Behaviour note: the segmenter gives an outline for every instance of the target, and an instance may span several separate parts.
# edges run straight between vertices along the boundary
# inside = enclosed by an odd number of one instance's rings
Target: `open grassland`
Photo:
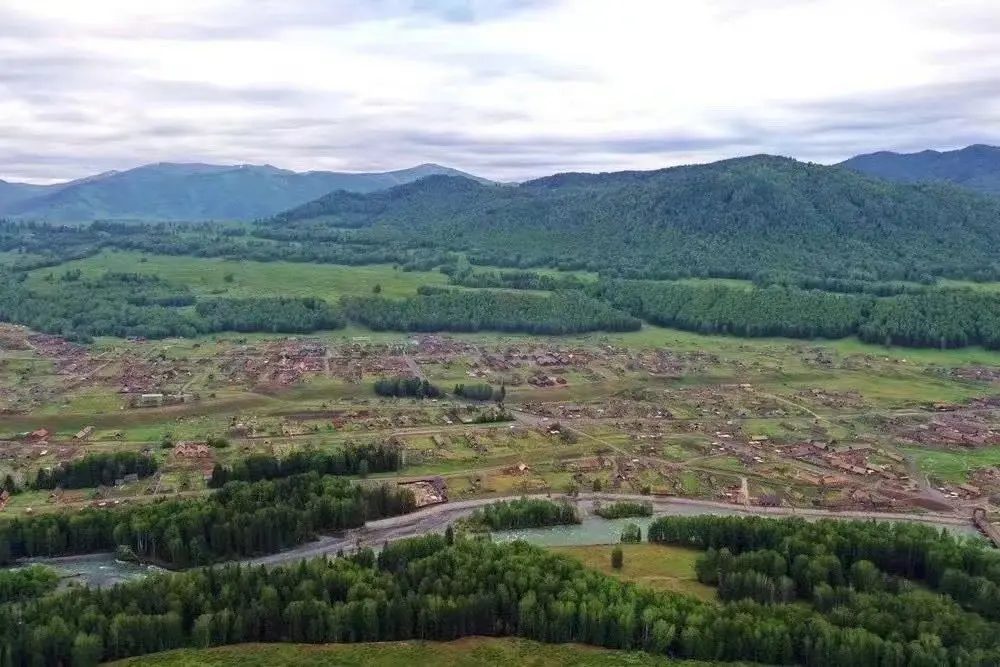
[[[49,274],[57,276],[67,271],[79,269],[84,277],[96,277],[106,272],[118,272],[157,275],[165,280],[186,285],[200,295],[237,298],[258,297],[317,297],[333,301],[343,295],[370,295],[377,284],[385,296],[407,296],[415,294],[419,285],[446,283],[447,277],[438,272],[405,272],[390,265],[348,266],[282,262],[260,262],[178,256],[147,255],[134,252],[104,252],[85,259],[68,262],[57,267],[35,270],[29,279],[29,285],[41,289],[46,287],[45,277]]]
[[[398,642],[346,645],[249,644],[202,650],[181,650],[111,663],[123,667],[268,667],[293,664],[299,667],[325,666],[358,667],[396,667],[403,664],[412,667],[478,667],[486,665],[494,667],[647,667],[660,666],[707,667],[708,663],[671,660],[642,653],[613,651],[577,645],[549,645],[518,639],[468,638],[450,642]]]
[[[950,451],[917,447],[907,447],[902,449],[906,454],[915,460],[921,473],[928,475],[938,480],[955,483],[964,483],[969,481],[969,473],[978,469],[1000,466],[1000,447],[990,447],[973,450],[962,449]]]
[[[622,570],[613,570],[610,561],[612,546],[607,545],[591,546],[549,547],[551,551],[576,559],[585,566],[639,585],[691,595],[708,601],[715,598],[714,589],[698,582],[695,576],[694,564],[699,552],[686,549],[649,544],[621,544],[624,556]]]
[[[447,276],[437,271],[402,271],[390,265],[351,266],[286,262],[260,262],[179,256],[165,256],[123,251],[107,251],[91,257],[32,272],[28,282],[33,287],[45,289],[47,276],[79,269],[85,277],[95,277],[107,272],[131,272],[154,275],[188,285],[198,294],[241,298],[277,296],[317,297],[332,300],[344,295],[370,295],[377,284],[384,296],[399,297],[414,295],[420,285],[447,284]],[[708,336],[647,325],[640,331],[614,334],[594,334],[551,338],[567,343],[620,345],[633,348],[668,347],[677,351],[705,351],[754,357],[780,355],[781,349],[805,345],[841,354],[873,355],[912,364],[962,365],[999,362],[1000,353],[973,347],[951,350],[890,348],[862,343],[854,339],[806,342],[781,339],[746,339],[724,336]],[[537,339],[529,334],[456,334],[457,338],[483,343],[494,343]],[[362,335],[377,340],[398,340],[412,338],[412,334],[370,332],[364,329],[350,329],[335,332],[334,339]],[[714,279],[689,279],[681,282],[701,282],[738,285],[749,284],[745,281]],[[996,289],[992,284],[970,284],[980,289]],[[556,276],[560,271],[538,271]],[[590,279],[591,274],[576,273]],[[503,270],[487,267],[482,270]]]

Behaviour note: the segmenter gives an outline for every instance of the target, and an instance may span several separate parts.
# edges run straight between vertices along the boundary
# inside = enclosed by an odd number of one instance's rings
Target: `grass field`
[[[438,272],[406,272],[394,269],[391,265],[347,266],[284,262],[259,262],[177,256],[146,255],[134,252],[104,252],[92,257],[67,263],[54,268],[39,269],[32,273],[29,284],[36,288],[45,289],[48,284],[42,279],[49,273],[58,275],[68,270],[80,269],[85,277],[95,277],[107,272],[123,272],[158,275],[163,279],[187,285],[198,294],[239,298],[269,296],[315,297],[334,300],[342,295],[371,295],[376,284],[381,286],[383,296],[406,296],[415,294],[418,286],[428,284],[444,284],[448,277]]]
[[[617,577],[623,580],[654,588],[692,595],[704,600],[712,600],[715,596],[714,589],[697,581],[695,577],[694,564],[699,552],[686,549],[648,544],[623,544],[623,569],[613,570],[610,563],[611,546],[592,546],[550,547],[551,551],[574,558],[585,566]]]
[[[518,639],[503,639],[475,637],[445,643],[431,642],[403,642],[345,645],[250,644],[202,650],[182,650],[112,663],[121,667],[225,667],[238,665],[242,667],[268,667],[286,665],[301,667],[323,666],[394,667],[405,665],[412,667],[468,667],[477,666],[510,667],[617,667],[621,666],[646,667],[671,665],[697,667],[708,663],[670,660],[636,652],[622,652],[577,645],[549,645]]]
[[[947,451],[914,447],[901,448],[908,455],[913,457],[921,471],[934,477],[943,480],[956,483],[964,483],[969,481],[968,473],[975,469],[993,466],[1000,466],[1000,447],[992,447],[968,450]]]

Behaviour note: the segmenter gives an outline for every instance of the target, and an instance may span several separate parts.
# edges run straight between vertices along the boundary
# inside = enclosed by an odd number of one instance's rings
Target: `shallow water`
[[[661,513],[651,517],[607,520],[592,516],[585,517],[581,524],[576,525],[494,532],[493,540],[503,542],[521,540],[543,546],[581,546],[619,543],[622,530],[627,523],[634,523],[642,529],[643,540],[645,541],[649,524],[657,518],[666,514]],[[734,514],[712,509],[693,507],[674,508],[669,514],[690,516],[712,514]],[[975,536],[979,533],[971,526],[948,526],[945,528],[956,535]]]
[[[154,566],[146,566],[114,560],[113,554],[99,554],[70,558],[62,558],[40,563],[49,567],[65,578],[65,582],[77,582],[96,587],[106,587],[143,577],[162,570]]]
[[[644,540],[648,527],[654,519],[669,513],[659,512],[652,517],[607,520],[594,516],[586,516],[581,523],[577,525],[495,532],[492,539],[501,542],[520,540],[543,546],[580,546],[618,543],[625,524],[634,523],[641,527]],[[139,578],[161,570],[153,566],[143,566],[114,560],[112,553],[86,556],[61,558],[38,562],[52,567],[62,575],[92,586],[104,587]],[[671,507],[669,514],[691,516],[711,514],[735,515],[743,512],[693,506],[677,505]],[[975,536],[979,534],[973,526],[945,526],[949,531],[961,536]]]

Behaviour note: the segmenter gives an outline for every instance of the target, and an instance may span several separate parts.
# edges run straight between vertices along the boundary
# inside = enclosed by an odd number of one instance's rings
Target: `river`
[[[408,515],[370,522],[365,527],[336,536],[323,536],[318,540],[281,553],[240,561],[245,564],[274,565],[343,551],[350,554],[359,544],[377,548],[384,542],[431,533],[439,533],[456,520],[468,515],[478,507],[502,499],[480,499],[433,506]],[[731,515],[760,514],[784,516],[794,515],[812,519],[828,517],[848,519],[856,518],[927,523],[961,535],[974,536],[979,534],[969,521],[955,516],[924,514],[832,513],[819,510],[782,508],[743,508],[715,502],[671,498],[653,499],[655,517],[670,515]],[[584,517],[582,523],[578,525],[500,532],[494,534],[494,539],[501,541],[523,540],[543,546],[564,546],[610,544],[617,542],[624,524],[631,521],[642,527],[644,536],[652,518],[607,520],[592,515],[594,501],[635,500],[652,500],[647,497],[584,494],[577,502]],[[160,569],[116,561],[112,553],[45,559],[37,559],[32,562],[51,566],[65,576],[94,586],[107,586],[141,577]]]

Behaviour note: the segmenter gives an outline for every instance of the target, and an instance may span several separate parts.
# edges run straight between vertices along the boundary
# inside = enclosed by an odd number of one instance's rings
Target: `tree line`
[[[550,295],[489,290],[434,289],[424,285],[418,296],[402,299],[390,299],[383,297],[342,297],[342,303],[348,318],[375,330],[430,332],[437,331],[473,332],[487,330],[553,335],[597,331],[634,331],[641,327],[640,320],[579,292],[557,292]]]
[[[600,285],[601,296],[615,306],[655,324],[708,334],[726,334],[744,337],[837,338],[856,336],[865,342],[900,346],[953,348],[979,344],[992,349],[1000,347],[1000,295],[969,289],[937,289],[882,298],[861,294],[841,294],[775,286],[762,289],[718,284],[700,284],[635,281],[610,281]]]
[[[603,504],[595,508],[594,513],[604,519],[616,519],[652,516],[653,512],[652,502],[623,502]]]
[[[231,565],[149,577],[107,589],[81,588],[0,607],[0,665],[66,664],[78,666],[187,646],[203,647],[250,642],[367,642],[405,640],[452,640],[467,636],[517,636],[553,643],[575,643],[708,661],[837,667],[844,665],[991,665],[1000,659],[998,626],[970,613],[962,616],[948,599],[925,591],[872,594],[844,586],[818,603],[763,604],[748,598],[710,603],[689,596],[636,586],[585,568],[580,563],[522,542],[495,544],[488,540],[431,535],[385,545],[377,556],[367,548],[350,557],[314,560],[284,567]],[[856,579],[863,587],[868,579],[859,567]],[[724,533],[702,523],[718,539]]]
[[[44,490],[59,488],[74,489],[102,486],[110,486],[127,475],[134,474],[141,479],[152,475],[158,470],[158,463],[151,455],[124,451],[111,453],[91,453],[78,461],[64,462],[53,468],[40,468],[31,483],[31,489]]]
[[[477,509],[463,521],[463,526],[473,531],[495,531],[577,524],[582,522],[576,507],[567,502],[555,502],[543,499],[522,498],[517,500],[496,502]]]
[[[50,568],[35,565],[12,570],[0,570],[0,604],[20,601],[41,596],[54,590],[59,582],[60,576]]]
[[[428,381],[417,377],[397,377],[395,378],[383,378],[376,380],[373,384],[373,389],[377,396],[397,398],[406,397],[422,399],[427,398],[439,398],[445,395],[439,388]]]
[[[230,466],[215,464],[208,484],[209,488],[220,488],[231,481],[253,482],[283,478],[310,472],[315,472],[321,475],[355,475],[399,471],[403,465],[403,450],[398,444],[390,442],[349,443],[330,453],[312,450],[299,450],[282,457],[265,454],[252,454]]]
[[[323,299],[307,297],[300,298],[282,297],[237,299],[225,298],[200,300],[195,309],[213,331],[288,333],[309,333],[314,331],[339,329],[346,325],[340,307]]]
[[[753,283],[759,287],[767,287],[775,285],[808,290],[817,290],[829,292],[865,294],[882,297],[922,293],[935,288],[937,281],[929,278],[920,283],[912,283],[893,281],[874,281],[846,278],[767,272],[754,276]]]
[[[162,280],[158,277],[126,273],[108,273],[92,278],[70,272],[49,281],[43,279],[42,286],[28,286],[25,281],[26,274],[0,274],[0,321],[23,324],[35,330],[61,336],[74,341],[89,342],[95,336],[134,337],[157,339],[168,337],[192,337],[221,331],[301,333],[342,327],[344,322],[339,306],[314,298],[197,299],[188,287]]]
[[[857,563],[864,561],[889,576],[919,582],[930,589],[948,596],[965,608],[992,620],[1000,620],[1000,552],[989,547],[981,540],[960,540],[943,531],[915,524],[872,522],[781,520],[750,518],[740,522],[728,517],[698,517],[685,521],[667,516],[654,522],[648,530],[649,542],[728,551],[737,556],[737,569],[756,569],[740,565],[743,553],[766,551],[765,557],[773,560],[773,552],[778,553],[785,563],[765,570],[772,577],[790,575],[798,596],[808,596],[817,584],[840,586]],[[806,586],[797,577],[803,572],[811,578]]]
[[[408,513],[416,507],[412,492],[387,485],[370,486],[353,484],[344,479],[312,472],[279,479],[253,482],[232,481],[208,496],[155,502],[114,509],[86,509],[72,513],[55,513],[0,519],[0,565],[8,565],[21,558],[46,557],[114,551],[120,546],[129,548],[138,560],[178,568],[208,564],[216,561],[275,553],[315,539],[318,534],[359,527],[368,520]]]
[[[463,383],[455,384],[453,394],[457,397],[478,401],[496,401],[502,403],[506,396],[506,388],[503,386],[496,388],[488,384],[477,384],[467,385]]]
[[[440,271],[449,276],[450,284],[471,288],[495,288],[544,291],[577,290],[584,290],[595,281],[585,279],[575,274],[556,275],[534,271],[509,270],[505,271],[491,271],[475,270],[470,266],[447,265],[440,267]]]

